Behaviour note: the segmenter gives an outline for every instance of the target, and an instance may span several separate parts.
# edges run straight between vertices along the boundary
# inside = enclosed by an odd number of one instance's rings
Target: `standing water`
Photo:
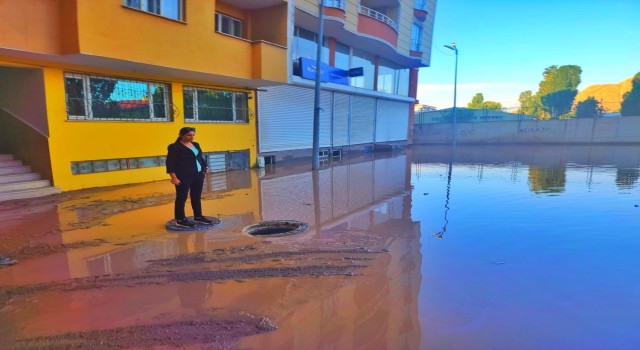
[[[0,203],[0,254],[19,260],[17,265],[0,267],[0,349],[101,348],[286,349],[640,349],[640,239],[640,146],[450,147],[414,147],[401,154],[375,153],[339,159],[312,173],[306,163],[208,175],[203,201],[204,213],[221,219],[222,225],[198,232],[168,232],[165,227],[173,212],[174,190],[168,181],[76,191],[46,198]],[[242,232],[248,225],[279,220],[297,221],[309,226],[301,233],[279,237],[253,236]]]
[[[419,295],[420,321],[422,332],[421,348],[436,349],[639,349],[640,343],[640,193],[640,146],[589,146],[497,147],[459,146],[454,150],[448,147],[413,148],[412,173],[413,196],[412,219],[421,222],[422,280]]]

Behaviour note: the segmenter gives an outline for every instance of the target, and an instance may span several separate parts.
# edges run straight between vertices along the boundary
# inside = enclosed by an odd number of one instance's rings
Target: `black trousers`
[[[176,195],[174,207],[174,216],[176,220],[181,220],[185,218],[185,204],[188,196],[190,196],[192,209],[195,217],[202,216],[201,197],[205,177],[204,173],[198,173],[197,175],[187,178],[179,178],[181,182],[180,185],[176,185]]]

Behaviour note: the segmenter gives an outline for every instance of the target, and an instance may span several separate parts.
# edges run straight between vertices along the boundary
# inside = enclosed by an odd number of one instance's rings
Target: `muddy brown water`
[[[372,347],[384,340],[385,347],[410,348],[419,346],[416,298],[419,281],[419,225],[411,221],[406,206],[408,182],[405,176],[385,187],[386,192],[340,197],[338,183],[327,189],[301,168],[241,172],[248,180],[240,185],[229,179],[235,172],[209,179],[203,202],[205,214],[222,219],[222,226],[201,232],[168,232],[164,226],[172,213],[173,193],[167,181],[70,192],[46,198],[0,203],[0,253],[19,260],[17,265],[0,268],[0,349],[110,349],[141,348],[232,349],[335,348]],[[253,237],[242,233],[242,227],[262,221],[280,219],[307,222],[310,228],[305,233],[284,237]],[[396,205],[401,211],[390,213],[387,208]],[[290,188],[299,188],[303,191],[292,195]],[[221,182],[234,185],[218,188]],[[323,189],[314,193],[314,184]]]

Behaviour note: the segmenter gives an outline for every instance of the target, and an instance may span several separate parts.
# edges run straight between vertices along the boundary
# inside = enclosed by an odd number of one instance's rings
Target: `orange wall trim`
[[[330,17],[334,17],[342,19],[345,19],[345,14],[344,10],[337,8],[324,7],[324,15]]]
[[[359,15],[358,20],[358,32],[372,36],[377,37],[389,43],[394,47],[398,46],[397,45],[398,33],[392,28],[384,23],[364,15]]]
[[[418,9],[414,9],[414,17],[419,20],[422,21],[426,20],[428,13],[427,11]]]
[[[423,52],[419,51],[417,51],[411,50],[410,53],[411,56],[414,57],[422,57]]]

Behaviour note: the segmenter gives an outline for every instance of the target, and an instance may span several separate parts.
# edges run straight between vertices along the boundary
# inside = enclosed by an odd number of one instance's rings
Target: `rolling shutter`
[[[375,99],[370,97],[356,96],[351,96],[351,144],[373,143],[374,139],[375,102]]]
[[[314,90],[310,89],[291,86],[273,86],[267,88],[267,91],[259,92],[259,119],[258,124],[260,141],[259,146],[259,152],[268,152],[312,148]]]
[[[349,95],[335,92],[334,95],[333,127],[333,146],[335,147],[349,145],[349,114],[350,110],[349,105],[350,99]]]
[[[377,101],[377,105],[375,141],[380,142],[406,140],[407,138],[409,112],[410,104],[406,102],[402,102],[385,100],[381,99]]]
[[[259,92],[259,117],[258,126],[260,141],[259,152],[270,152],[313,148],[314,90],[295,86],[273,86],[264,91]],[[332,134],[331,115],[331,92],[321,90],[320,101],[320,130],[319,135],[321,147],[330,147]]]

